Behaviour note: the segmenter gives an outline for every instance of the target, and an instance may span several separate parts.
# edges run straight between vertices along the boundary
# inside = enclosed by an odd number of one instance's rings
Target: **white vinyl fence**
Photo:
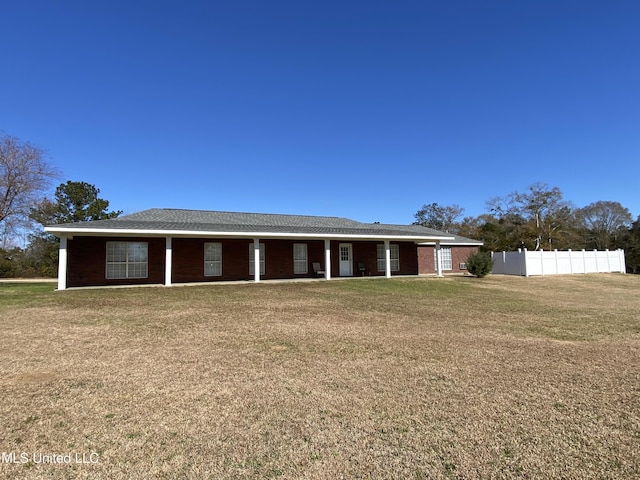
[[[516,252],[492,252],[493,265],[492,274],[499,274],[529,276],[540,275],[573,274],[626,272],[624,250],[587,251],[583,250],[579,251],[531,251],[520,249]]]

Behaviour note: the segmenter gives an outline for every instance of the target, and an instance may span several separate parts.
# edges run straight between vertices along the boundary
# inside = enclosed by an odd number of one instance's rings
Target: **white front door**
[[[340,276],[353,276],[352,248],[352,244],[342,243],[339,246],[339,268]]]

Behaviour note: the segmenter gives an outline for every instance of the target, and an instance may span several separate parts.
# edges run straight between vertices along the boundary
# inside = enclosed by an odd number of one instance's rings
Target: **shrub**
[[[17,273],[18,270],[14,262],[9,258],[5,258],[0,255],[0,278],[10,278],[18,276]]]
[[[478,252],[471,254],[466,261],[468,271],[473,275],[479,278],[484,277],[491,272],[493,265],[493,261],[489,252],[484,252],[478,251]]]

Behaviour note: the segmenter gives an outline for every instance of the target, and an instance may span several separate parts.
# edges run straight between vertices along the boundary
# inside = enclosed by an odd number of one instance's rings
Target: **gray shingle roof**
[[[337,217],[228,212],[173,209],[151,209],[112,219],[47,226],[46,230],[55,233],[72,233],[79,234],[98,231],[111,232],[133,231],[164,232],[191,232],[195,234],[230,233],[258,233],[330,236],[335,235],[371,236],[386,237],[409,237],[424,241],[431,239],[453,239],[453,235],[414,225],[367,224],[345,218]]]

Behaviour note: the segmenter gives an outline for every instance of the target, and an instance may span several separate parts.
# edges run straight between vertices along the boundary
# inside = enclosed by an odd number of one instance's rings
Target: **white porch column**
[[[260,240],[256,237],[254,240],[254,282],[256,283],[260,282]]]
[[[325,239],[325,279],[330,281],[331,277],[331,242],[329,239]]]
[[[164,285],[168,287],[172,285],[172,237],[166,237],[165,248],[165,281]]]
[[[390,278],[391,276],[391,262],[390,243],[389,239],[384,241],[385,255],[385,274],[386,278]]]
[[[68,240],[66,236],[62,235],[60,238],[59,250],[58,273],[58,283],[57,290],[65,290],[67,285],[67,244]]]
[[[441,250],[441,246],[440,241],[436,241],[435,249],[436,255],[436,269],[437,275],[438,277],[442,277],[442,271]]]

